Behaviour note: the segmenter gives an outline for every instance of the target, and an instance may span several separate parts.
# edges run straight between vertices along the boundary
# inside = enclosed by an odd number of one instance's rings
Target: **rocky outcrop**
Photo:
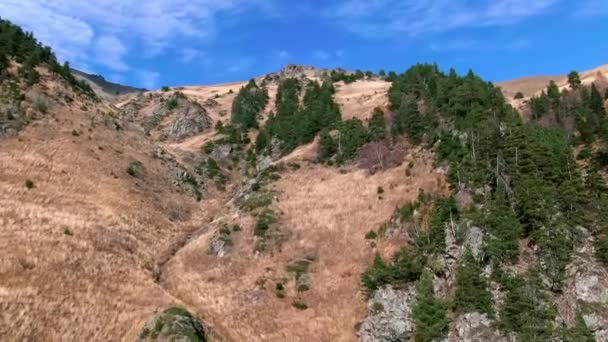
[[[195,342],[206,342],[205,332],[203,326],[198,319],[185,309],[178,307],[172,307],[156,315],[145,325],[140,334],[138,341],[166,341]]]
[[[608,272],[605,267],[598,262],[594,256],[593,239],[587,231],[583,230],[583,242],[577,249],[572,261],[566,268],[566,276],[565,285],[561,295],[557,302],[561,319],[571,327],[576,323],[576,316],[580,311],[588,328],[594,332],[597,341],[608,341]]]
[[[197,102],[189,99],[181,93],[178,92],[166,98],[157,94],[141,94],[126,104],[122,106],[121,111],[123,119],[128,122],[133,122],[141,125],[145,133],[150,135],[155,131],[159,131],[159,140],[167,140],[178,141],[195,135],[211,127],[212,122],[205,108]]]
[[[210,127],[211,125],[211,120],[208,115],[206,110],[199,104],[185,99],[180,99],[177,106],[174,111],[175,117],[171,124],[165,131],[171,140],[181,140],[195,135]]]
[[[415,298],[415,291],[412,287],[405,290],[397,290],[389,285],[375,291],[368,303],[368,315],[362,323],[358,332],[359,342],[407,341],[412,331],[413,325],[411,315],[411,311]]]
[[[499,331],[492,326],[492,321],[485,314],[475,313],[467,313],[459,316],[452,326],[448,338],[449,342],[478,342],[485,341],[506,342],[510,340],[502,336]]]

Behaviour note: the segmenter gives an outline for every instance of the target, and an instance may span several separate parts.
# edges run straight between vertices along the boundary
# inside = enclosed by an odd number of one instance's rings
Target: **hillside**
[[[59,65],[51,51],[10,23],[0,21],[0,46],[0,307],[0,340],[183,341],[608,341],[608,218],[603,210],[608,204],[608,125],[603,68],[580,73],[580,85],[560,78],[553,87],[545,77],[517,80],[495,87],[474,74],[445,74],[432,64],[416,64],[401,74],[370,74],[292,65],[247,81],[205,86],[194,85],[106,97],[73,74],[68,64]],[[513,108],[510,92],[526,92]]]
[[[71,69],[71,71],[74,75],[77,78],[85,81],[91,86],[98,96],[109,100],[122,95],[126,95],[136,93],[144,92],[146,89],[137,88],[123,85],[116,83],[108,81],[100,75],[94,75],[83,72],[75,69]]]

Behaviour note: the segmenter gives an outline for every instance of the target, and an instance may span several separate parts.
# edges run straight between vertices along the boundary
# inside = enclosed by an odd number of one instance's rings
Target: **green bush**
[[[131,176],[136,178],[141,176],[141,175],[143,171],[143,165],[140,161],[132,160],[134,161],[130,161],[127,167],[126,172]]]
[[[378,234],[373,230],[371,230],[365,235],[365,239],[370,240],[375,240],[378,236]]]
[[[308,305],[301,299],[297,299],[292,302],[292,306],[300,310],[304,310],[308,309]]]
[[[260,237],[265,237],[266,233],[270,228],[272,224],[276,222],[275,215],[273,211],[269,209],[270,210],[266,210],[259,215],[254,228],[254,235]]]
[[[30,179],[27,179],[25,182],[25,187],[29,190],[33,189],[35,186],[34,182]]]

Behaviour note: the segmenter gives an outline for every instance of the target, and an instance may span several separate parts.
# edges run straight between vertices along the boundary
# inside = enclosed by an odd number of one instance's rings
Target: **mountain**
[[[604,209],[608,203],[608,122],[604,96],[607,87],[595,71],[579,73],[580,83],[548,85],[549,79],[504,83],[498,88],[474,74],[445,74],[431,64],[416,64],[403,73],[376,74],[290,65],[276,72],[247,81],[216,85],[167,88],[112,99],[76,77],[68,65],[59,65],[52,52],[13,24],[0,20],[0,206],[0,340],[183,341],[471,341],[552,340],[569,341],[608,340],[608,220]],[[510,92],[527,92],[513,107]]]
[[[94,75],[83,72],[75,69],[71,69],[72,72],[77,79],[83,80],[87,82],[93,89],[99,97],[110,99],[121,95],[125,95],[130,94],[143,92],[147,91],[147,89],[131,87],[108,81],[101,75]]]

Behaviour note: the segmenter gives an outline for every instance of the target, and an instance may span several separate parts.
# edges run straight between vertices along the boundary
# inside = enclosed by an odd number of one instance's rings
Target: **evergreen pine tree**
[[[386,124],[384,116],[384,112],[379,108],[375,108],[371,118],[369,122],[369,136],[371,141],[376,141],[383,140],[386,136]]]
[[[464,255],[464,259],[458,270],[456,281],[456,289],[454,301],[454,305],[457,310],[464,313],[469,312],[478,312],[492,315],[492,296],[488,288],[488,283],[482,271],[479,263],[475,258],[471,250],[467,248]]]
[[[567,330],[563,339],[564,342],[594,342],[596,341],[595,337],[593,333],[587,326],[585,322],[581,313],[578,313],[576,319],[576,324],[571,328]]]
[[[589,106],[590,108],[596,116],[600,118],[604,118],[605,116],[605,111],[603,98],[595,85],[595,83],[592,83],[589,102]]]
[[[571,71],[568,75],[568,82],[571,88],[574,89],[578,89],[581,84],[581,82],[579,74],[577,71]]]
[[[447,305],[441,300],[435,297],[434,293],[431,273],[428,271],[424,271],[416,286],[416,302],[412,309],[412,314],[414,321],[414,341],[419,342],[429,342],[443,337],[447,334],[448,328]]]
[[[325,160],[335,155],[336,151],[336,144],[330,134],[328,129],[324,129],[320,135],[320,149],[319,153],[321,160]]]

